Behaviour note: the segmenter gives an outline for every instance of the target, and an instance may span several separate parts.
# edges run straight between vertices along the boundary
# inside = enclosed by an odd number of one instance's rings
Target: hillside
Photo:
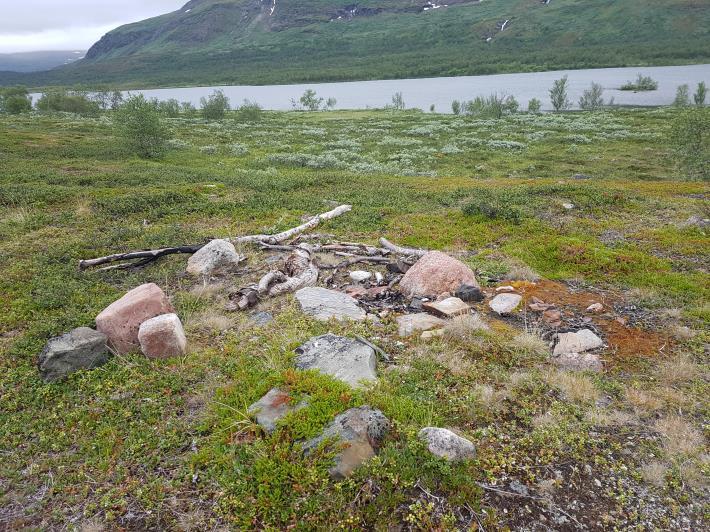
[[[129,86],[220,83],[263,83],[465,75],[567,68],[696,63],[710,61],[706,44],[710,38],[710,10],[705,2],[694,0],[627,0],[620,2],[605,0],[493,0],[485,2],[454,0],[440,5],[421,0],[305,0],[192,0],[178,11],[121,27],[107,34],[88,51],[86,60],[45,73],[26,76],[0,75],[0,82],[38,84],[104,81]]]
[[[83,58],[85,54],[83,51],[36,51],[34,52],[6,53],[0,54],[0,71],[29,72],[45,71],[53,68],[71,63]]]

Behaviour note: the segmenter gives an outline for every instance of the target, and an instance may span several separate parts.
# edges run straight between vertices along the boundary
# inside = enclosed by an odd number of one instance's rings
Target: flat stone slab
[[[476,454],[476,448],[472,442],[462,437],[447,429],[434,427],[428,427],[421,430],[418,435],[420,439],[426,443],[430,452],[435,455],[444,458],[449,461],[455,462],[474,458]]]
[[[603,369],[603,364],[599,355],[591,353],[566,353],[552,358],[553,363],[562,369],[574,371],[588,371],[601,372]]]
[[[605,342],[589,329],[583,329],[577,332],[562,333],[557,335],[558,341],[553,352],[553,356],[557,356],[574,353],[581,353],[602,347]]]
[[[489,307],[498,314],[508,314],[515,310],[520,304],[522,300],[522,296],[518,294],[506,293],[501,293],[489,302]]]
[[[63,335],[50,339],[39,356],[38,365],[41,378],[46,382],[54,382],[82,369],[91,369],[104,364],[109,361],[112,355],[107,347],[107,335],[86,327],[81,327]]]
[[[445,327],[444,326],[446,322],[440,318],[426,313],[418,313],[399,316],[396,320],[398,325],[398,332],[400,337],[407,337],[419,332],[430,331],[428,330]]]
[[[309,370],[314,369],[340,380],[356,388],[362,386],[361,381],[373,381],[377,379],[376,370],[376,353],[372,348],[358,341],[338,336],[330,333],[325,335],[313,338],[296,350],[296,368],[303,370]]]
[[[304,452],[309,453],[314,450],[326,440],[335,439],[341,451],[335,456],[335,464],[329,471],[332,478],[341,479],[348,477],[361,465],[370,458],[374,457],[382,442],[390,429],[390,422],[381,411],[372,408],[368,406],[350,409],[339,415],[326,427],[321,435],[303,444]]]
[[[445,318],[451,318],[470,313],[470,306],[457,297],[450,297],[441,301],[431,302],[427,302],[422,305],[423,309],[437,316]]]
[[[263,397],[248,408],[248,414],[255,416],[257,422],[267,433],[271,433],[276,430],[278,421],[290,413],[299,410],[308,406],[307,400],[302,401],[296,405],[292,404],[291,397],[288,391],[278,388],[273,388]]]
[[[296,291],[295,296],[301,307],[304,313],[320,321],[328,321],[333,318],[340,320],[346,320],[361,321],[365,320],[367,315],[365,311],[359,307],[355,299],[346,294],[336,291],[318,287],[309,287]]]

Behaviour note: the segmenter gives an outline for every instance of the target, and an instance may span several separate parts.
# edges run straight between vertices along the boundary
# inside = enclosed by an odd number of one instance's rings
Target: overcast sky
[[[2,17],[0,15],[0,53],[45,50],[86,50],[103,35],[117,26],[179,9],[188,0],[0,0]]]

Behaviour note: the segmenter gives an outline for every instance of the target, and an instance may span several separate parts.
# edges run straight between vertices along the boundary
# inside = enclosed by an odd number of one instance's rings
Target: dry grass
[[[479,405],[485,410],[489,412],[495,412],[500,410],[503,406],[503,402],[508,395],[507,389],[502,388],[496,389],[492,386],[485,384],[479,384],[474,387],[474,392],[477,397]]]
[[[521,351],[532,357],[545,358],[549,353],[549,348],[548,344],[533,332],[524,332],[517,335],[511,340],[510,345],[516,350]]]
[[[669,331],[673,338],[681,342],[685,342],[693,339],[696,335],[695,331],[690,328],[686,326],[675,324],[670,327]]]
[[[490,329],[487,323],[481,318],[479,314],[469,314],[458,316],[449,321],[444,328],[444,336],[449,339],[462,340],[466,341],[470,340],[475,336],[482,331],[487,331]]]
[[[196,331],[214,332],[221,333],[234,327],[235,322],[232,317],[225,315],[214,309],[210,308],[190,317],[186,324],[186,329]]]
[[[552,426],[556,425],[560,423],[561,419],[558,415],[549,411],[542,414],[539,414],[533,417],[532,423],[535,428],[539,428]]]
[[[515,263],[510,266],[508,273],[504,277],[504,279],[512,281],[523,281],[534,282],[539,280],[540,276],[532,269],[526,265],[517,263]]]
[[[637,418],[629,413],[617,410],[594,409],[588,412],[585,417],[587,421],[597,426],[602,427],[629,426],[627,425],[637,424]]]
[[[641,475],[645,482],[659,488],[664,486],[666,481],[665,477],[668,471],[668,466],[662,462],[654,461],[641,466]]]
[[[648,415],[664,408],[664,403],[657,395],[631,387],[626,388],[625,396],[626,400],[632,407],[637,415]]]
[[[672,359],[664,362],[660,365],[657,371],[659,379],[666,385],[671,386],[681,384],[688,383],[697,377],[700,373],[700,368],[688,354],[684,353]]]
[[[660,433],[663,439],[663,447],[665,452],[669,458],[674,459],[683,456],[692,456],[696,455],[701,451],[704,444],[704,439],[702,433],[691,424],[681,417],[676,415],[671,415],[659,419],[655,424],[655,430]]]
[[[582,374],[553,370],[550,370],[546,376],[546,381],[552,386],[559,388],[566,399],[576,403],[590,403],[596,401],[599,397],[599,391],[589,377]]]

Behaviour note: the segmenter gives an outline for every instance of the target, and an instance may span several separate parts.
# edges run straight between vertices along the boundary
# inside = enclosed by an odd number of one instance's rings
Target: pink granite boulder
[[[435,298],[444,293],[455,293],[463,285],[478,287],[474,272],[466,265],[460,261],[438,251],[432,251],[420,258],[414,266],[409,269],[400,282],[400,289],[404,295],[411,298],[427,296]]]
[[[96,317],[96,329],[107,336],[110,347],[120,354],[124,354],[139,349],[138,331],[143,322],[153,317],[174,312],[174,309],[167,297],[160,287],[153,283],[149,283],[140,286],[130,291],[121,298],[110,305]]]
[[[149,358],[166,358],[185,355],[187,347],[187,339],[181,322],[179,318],[176,314],[165,314],[150,319],[142,323],[139,329],[138,338],[142,352]]]

